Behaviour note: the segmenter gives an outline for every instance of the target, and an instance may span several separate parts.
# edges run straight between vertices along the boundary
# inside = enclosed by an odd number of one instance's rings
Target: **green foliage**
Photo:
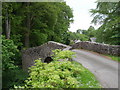
[[[16,64],[20,64],[19,57],[20,59],[19,55],[19,51],[15,45],[13,41],[14,40],[5,39],[4,35],[3,37],[2,35],[2,66],[3,74],[2,76],[3,82],[2,86],[3,84],[3,88],[13,88],[14,85],[22,85],[22,84],[25,79],[27,74],[23,72],[21,68],[17,66],[19,65]]]
[[[35,30],[31,33],[30,38],[31,41],[30,42],[31,46],[36,46],[37,45],[38,46],[45,43],[46,41],[47,43],[47,39],[48,35],[44,33],[40,33],[40,31],[39,30]],[[34,39],[34,40],[33,41],[33,39]]]
[[[32,66],[30,69],[30,74],[29,78],[25,81],[27,83],[21,88],[100,88],[100,87],[99,83],[95,80],[94,74],[93,76],[88,70],[84,68],[79,64],[75,65],[77,64],[75,62],[65,61],[63,62],[59,61],[55,61],[48,64],[46,63],[42,63],[41,60],[35,60],[35,66]],[[19,86],[14,87],[17,88],[19,88]]]
[[[14,63],[16,59],[16,54],[18,54],[19,50],[18,51],[17,46],[15,46],[12,40],[5,39],[4,35],[2,38],[2,55],[3,63],[2,61],[3,65],[3,67],[2,65],[3,70],[8,70],[14,68],[16,68],[16,65],[15,67]]]
[[[89,37],[88,36],[84,34],[80,34],[80,40],[83,41],[88,41],[89,39]]]
[[[18,34],[19,35],[12,35],[11,38],[16,46],[20,48],[21,47],[23,46],[22,41],[21,42],[22,35]]]
[[[101,87],[100,83],[96,80],[95,76],[87,69],[82,66],[82,65],[77,62],[73,61],[72,63],[77,67],[81,69],[81,71],[78,75],[77,73],[77,77],[76,77],[79,82],[81,83],[80,88],[101,88]]]
[[[62,41],[60,41],[64,44],[69,45],[70,43],[70,35],[67,31],[67,33],[64,33],[62,39]]]
[[[71,42],[75,40],[86,41],[90,41],[90,37],[91,38],[96,36],[96,31],[94,27],[92,26],[91,26],[87,29],[89,30],[83,30],[79,29],[75,32],[68,32],[69,34],[69,39],[72,41],[69,43],[73,43]]]
[[[2,6],[3,14],[2,12],[3,19],[3,23],[2,21],[3,27],[3,34],[6,35],[6,20],[7,16],[6,15],[8,9],[8,18],[9,18],[11,22],[10,24],[11,28],[10,27],[11,31],[10,33],[11,38],[15,43],[16,46],[17,44],[20,48],[24,48],[25,46],[25,42],[28,41],[30,47],[38,46],[42,44],[47,42],[48,41],[55,41],[67,44],[69,44],[68,40],[69,41],[67,33],[70,24],[73,20],[73,16],[71,8],[64,2],[38,2],[40,3],[32,2],[34,3],[29,2],[29,4],[31,5],[27,6],[28,2],[23,2],[17,3],[19,2],[12,2],[14,3],[6,2],[8,3],[3,2],[3,8]],[[29,29],[27,23],[28,21],[28,16],[30,17],[29,24],[30,22],[30,26]],[[22,43],[23,46],[20,46],[21,44]],[[17,43],[20,41],[21,43]],[[27,36],[27,40],[26,38]]]
[[[53,56],[53,60],[66,59],[71,60],[72,58],[75,54],[76,53],[69,50],[66,50],[62,51],[59,49],[53,50],[54,54],[51,56]]]
[[[90,37],[88,38],[95,37],[96,33],[96,31],[94,27],[92,26],[90,26],[87,31],[87,36]]]
[[[96,34],[97,40],[97,42],[103,42],[109,44],[116,45],[120,45],[120,39],[119,41],[120,35],[120,30],[119,32],[120,26],[120,16],[119,18],[120,14],[120,10],[119,12],[120,6],[120,2],[113,2],[115,3],[111,2],[98,2],[97,5],[96,9],[91,9],[91,12],[94,17],[94,20],[93,18],[92,23],[96,24],[100,24],[101,25],[98,29]]]
[[[30,69],[30,76],[28,80],[26,80],[27,86],[24,87],[29,88],[75,88],[79,87],[79,83],[74,76],[76,73],[81,71],[81,69],[77,68],[73,65],[72,64],[71,62],[67,61],[63,62],[59,62],[59,61],[48,63],[50,64],[43,63],[39,60],[36,60],[35,66],[32,66]]]
[[[70,44],[68,45],[73,45],[74,43],[74,41],[72,40],[70,40]]]
[[[53,55],[54,61],[47,64],[48,63],[42,63],[40,59],[36,60],[35,61],[35,65],[31,67],[30,66],[29,77],[26,81],[25,79],[26,84],[23,86],[15,86],[15,88],[99,88],[101,87],[95,78],[93,74],[92,74],[86,69],[81,65],[77,63],[72,61],[72,62],[64,60],[65,61],[59,61],[56,59],[64,59],[71,58],[71,57],[74,53],[70,51],[62,51],[58,49],[57,49],[53,51],[55,55]],[[59,58],[56,57],[58,56]],[[64,54],[66,55],[63,55]]]
[[[89,37],[85,34],[80,33],[80,31],[76,31],[78,32],[67,32],[70,34],[69,39],[73,41],[74,40],[75,40],[88,41],[89,39]],[[85,31],[86,31],[86,30],[85,29]]]
[[[106,55],[109,57],[113,60],[120,62],[120,57],[118,56]]]
[[[2,82],[2,87],[5,88],[14,88],[14,85],[19,86],[20,85],[24,85],[25,84],[24,81],[28,76],[29,75],[20,68],[16,66],[17,67],[13,69],[13,68],[2,72],[2,77],[3,81]]]

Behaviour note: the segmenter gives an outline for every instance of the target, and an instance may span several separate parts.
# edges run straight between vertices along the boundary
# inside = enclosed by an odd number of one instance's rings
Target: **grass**
[[[113,60],[120,62],[120,56],[118,56],[106,55],[109,57]]]
[[[79,63],[74,61],[71,62],[77,66],[75,67],[80,67],[82,71],[81,73],[77,75],[77,79],[81,84],[81,88],[102,88],[102,87],[99,82],[100,81],[97,81],[95,77],[89,70],[84,67]]]

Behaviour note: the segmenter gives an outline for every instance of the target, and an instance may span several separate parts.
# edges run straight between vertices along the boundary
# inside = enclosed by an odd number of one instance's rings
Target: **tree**
[[[43,2],[35,3],[37,2],[31,3],[27,2],[23,2],[19,3],[15,2],[10,5],[10,6],[12,9],[10,13],[11,17],[12,15],[11,22],[11,29],[10,34],[11,32],[11,38],[16,42],[22,42],[22,45],[24,46],[20,46],[20,48],[24,47],[28,48],[29,47],[38,46],[48,41],[55,41],[63,43],[67,43],[63,41],[66,39],[68,37],[64,34],[68,34],[67,33],[69,27],[69,25],[73,20],[73,16],[71,8],[64,2],[61,3],[57,2],[51,3],[47,2]],[[5,10],[6,10],[5,4],[8,6],[11,3],[5,3],[4,2],[3,7],[4,12],[3,15],[3,22],[3,26],[5,23],[6,14]],[[5,36],[5,28],[6,26],[3,27],[3,33]],[[16,41],[16,37],[18,38]],[[63,37],[64,35],[64,39]]]
[[[8,3],[4,3],[3,5],[4,9],[3,8],[4,14],[3,12],[4,16],[5,17],[3,17],[5,21],[5,34],[7,39],[11,39],[10,38],[11,26],[10,28],[11,24],[11,16],[12,18],[11,14],[12,10],[12,5],[11,7],[12,3],[6,4]]]
[[[88,41],[89,38],[88,37],[86,34],[81,34],[77,31],[75,32],[68,32],[69,34],[69,40],[73,40],[74,41],[75,40]],[[82,29],[82,31],[83,31],[83,30]],[[86,30],[85,29],[85,31],[86,31]]]
[[[97,34],[95,34],[96,32],[94,27],[92,26],[90,26],[87,31],[87,34],[89,38],[93,37]]]
[[[97,33],[97,41],[100,42],[104,42],[108,44],[111,44],[120,45],[120,40],[119,42],[120,34],[119,30],[120,26],[120,19],[119,14],[120,16],[120,9],[119,11],[120,7],[120,2],[116,3],[118,2],[100,2],[97,4],[97,8],[96,9],[92,9],[91,12],[94,17],[95,18],[91,21],[95,24],[100,24],[102,25],[98,28]],[[102,36],[102,40],[101,38]]]

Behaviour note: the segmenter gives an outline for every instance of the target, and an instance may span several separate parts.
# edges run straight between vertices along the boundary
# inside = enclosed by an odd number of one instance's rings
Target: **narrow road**
[[[103,88],[118,88],[118,64],[120,65],[118,62],[114,61],[104,57],[97,54],[92,53],[84,50],[79,50],[75,49],[71,51],[77,52],[76,53],[76,57],[72,59],[80,63],[85,67],[91,71],[96,77],[97,79],[101,84]]]

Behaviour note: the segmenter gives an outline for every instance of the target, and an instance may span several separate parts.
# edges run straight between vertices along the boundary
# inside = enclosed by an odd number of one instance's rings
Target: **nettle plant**
[[[62,51],[57,49],[57,50],[52,51],[54,52],[53,59],[55,60],[49,63],[42,63],[40,59],[36,60],[35,61],[35,65],[29,68],[30,70],[29,76],[30,75],[28,79],[24,81],[27,82],[25,83],[27,84],[21,87],[20,86],[18,87],[14,87],[17,88],[78,88],[80,87],[80,83],[76,78],[78,73],[79,75],[81,71],[81,69],[80,68],[75,66],[75,64],[72,64],[72,62],[66,60],[62,61],[57,61],[60,59],[65,59],[70,58],[71,60],[72,56],[76,53],[74,53],[71,51]]]

